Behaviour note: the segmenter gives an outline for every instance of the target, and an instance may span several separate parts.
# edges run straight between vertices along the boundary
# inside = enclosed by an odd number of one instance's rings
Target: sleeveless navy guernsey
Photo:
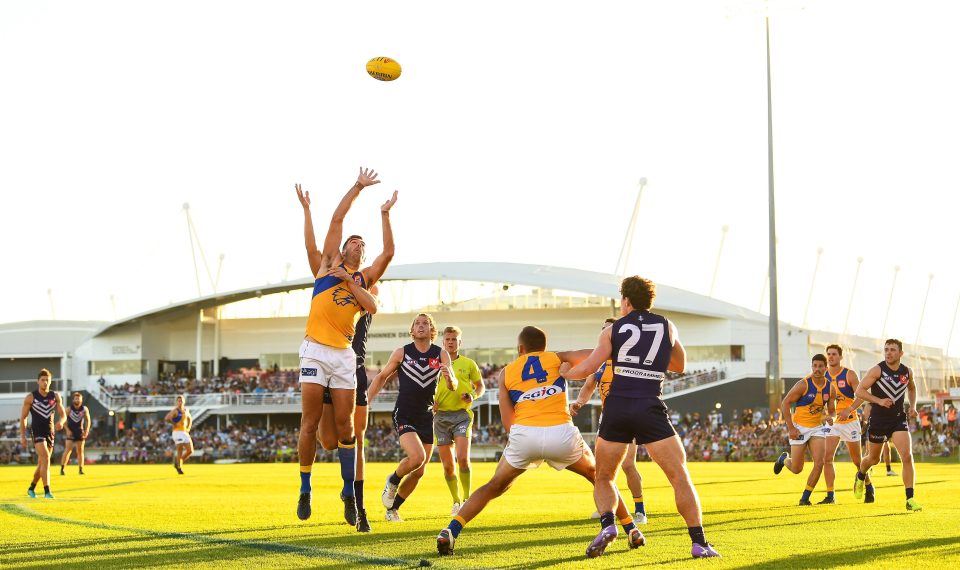
[[[672,347],[670,340],[669,321],[664,317],[648,311],[635,310],[615,322],[611,328],[613,375],[608,397],[645,398],[659,398],[661,394],[662,382],[665,378],[671,355]]]
[[[395,408],[405,414],[429,414],[433,405],[437,381],[440,376],[441,350],[439,346],[431,344],[427,351],[421,353],[413,343],[404,346],[403,359],[398,369],[399,383],[399,393]]]
[[[879,362],[881,375],[870,387],[871,394],[878,398],[890,398],[895,403],[889,409],[879,405],[871,405],[870,421],[906,421],[906,414],[904,408],[904,402],[910,379],[912,375],[910,369],[901,363],[897,370],[893,370],[884,362]]]
[[[32,392],[33,398],[33,402],[30,409],[31,419],[31,426],[32,432],[35,438],[42,437],[48,437],[54,435],[54,414],[56,410],[56,393],[52,390],[48,391],[46,395],[41,395],[38,389]]]

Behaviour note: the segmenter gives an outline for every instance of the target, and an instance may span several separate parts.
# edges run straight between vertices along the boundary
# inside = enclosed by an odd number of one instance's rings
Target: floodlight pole
[[[771,419],[779,407],[783,389],[780,373],[779,329],[777,286],[776,227],[774,181],[772,107],[771,68],[769,15],[765,18],[766,36],[766,77],[767,99],[768,171],[768,196],[769,284],[770,288],[769,339],[769,372],[767,382]]]
[[[843,339],[847,336],[849,319],[851,314],[860,272],[861,266],[864,259],[863,257],[857,257],[857,266],[847,310],[844,323],[842,334]]]
[[[881,339],[885,339],[887,330],[888,319],[894,296],[895,287],[898,274],[901,268],[899,265],[894,267],[894,273],[884,319],[881,331]]]
[[[712,279],[708,296],[713,298],[715,287],[715,285],[719,268],[726,235],[729,230],[729,225],[723,225],[721,229],[721,238],[719,246]]]
[[[637,221],[640,204],[643,191],[647,183],[647,178],[643,177],[638,182],[639,187],[636,201],[621,250],[615,270],[615,274],[621,279],[626,276],[628,260],[630,256],[635,228]]]

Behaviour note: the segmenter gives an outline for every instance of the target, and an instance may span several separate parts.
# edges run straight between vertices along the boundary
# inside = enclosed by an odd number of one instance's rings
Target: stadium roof
[[[620,278],[612,274],[541,265],[492,262],[438,262],[434,263],[395,265],[390,267],[381,281],[450,280],[511,284],[564,290],[618,299]],[[95,334],[99,335],[116,327],[149,318],[163,320],[180,317],[188,313],[257,297],[313,287],[314,280],[306,279],[263,285],[196,298],[135,315],[109,324]],[[751,310],[688,291],[658,284],[655,307],[666,311],[721,318],[760,321],[767,321],[767,316]]]

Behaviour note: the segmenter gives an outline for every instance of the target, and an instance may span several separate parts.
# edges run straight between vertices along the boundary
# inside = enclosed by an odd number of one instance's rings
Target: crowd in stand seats
[[[110,386],[101,381],[102,390],[114,396],[131,395],[172,395],[181,394],[194,395],[216,393],[267,393],[290,392],[298,390],[299,371],[278,369],[267,370],[255,369],[241,369],[237,371],[230,371],[219,377],[195,379],[181,374],[172,374],[166,375],[149,384],[134,384],[126,383],[122,385]]]

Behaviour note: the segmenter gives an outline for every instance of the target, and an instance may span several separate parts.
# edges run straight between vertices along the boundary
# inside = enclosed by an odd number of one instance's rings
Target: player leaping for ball
[[[297,514],[302,521],[311,517],[311,474],[316,455],[317,435],[323,411],[325,391],[330,390],[343,484],[340,495],[344,504],[344,518],[349,525],[357,526],[357,510],[355,492],[356,457],[354,423],[357,378],[356,373],[356,355],[352,347],[355,326],[361,311],[376,314],[376,300],[366,289],[380,279],[395,254],[389,212],[397,199],[397,191],[380,207],[383,237],[383,251],[368,268],[358,269],[364,260],[365,244],[361,236],[352,235],[341,245],[344,218],[363,189],[378,183],[376,171],[361,168],[357,181],[346,193],[334,211],[322,248],[317,248],[310,210],[311,200],[308,192],[303,192],[298,183],[296,191],[304,213],[304,239],[311,271],[315,281],[305,336],[300,348],[302,411],[298,448],[301,483]]]
[[[538,327],[528,326],[522,329],[518,338],[518,358],[502,370],[499,379],[499,398],[502,423],[509,435],[508,443],[491,480],[473,493],[446,528],[437,536],[437,549],[441,556],[453,554],[455,543],[464,526],[481,512],[489,502],[505,493],[516,479],[527,470],[539,467],[545,461],[557,471],[567,469],[584,477],[593,484],[596,477],[595,461],[569,414],[566,395],[566,381],[559,371],[562,364],[575,365],[590,354],[589,350],[554,352],[546,351],[546,334]],[[645,538],[636,526],[624,502],[617,497],[616,515],[630,539],[630,549],[645,545]]]

